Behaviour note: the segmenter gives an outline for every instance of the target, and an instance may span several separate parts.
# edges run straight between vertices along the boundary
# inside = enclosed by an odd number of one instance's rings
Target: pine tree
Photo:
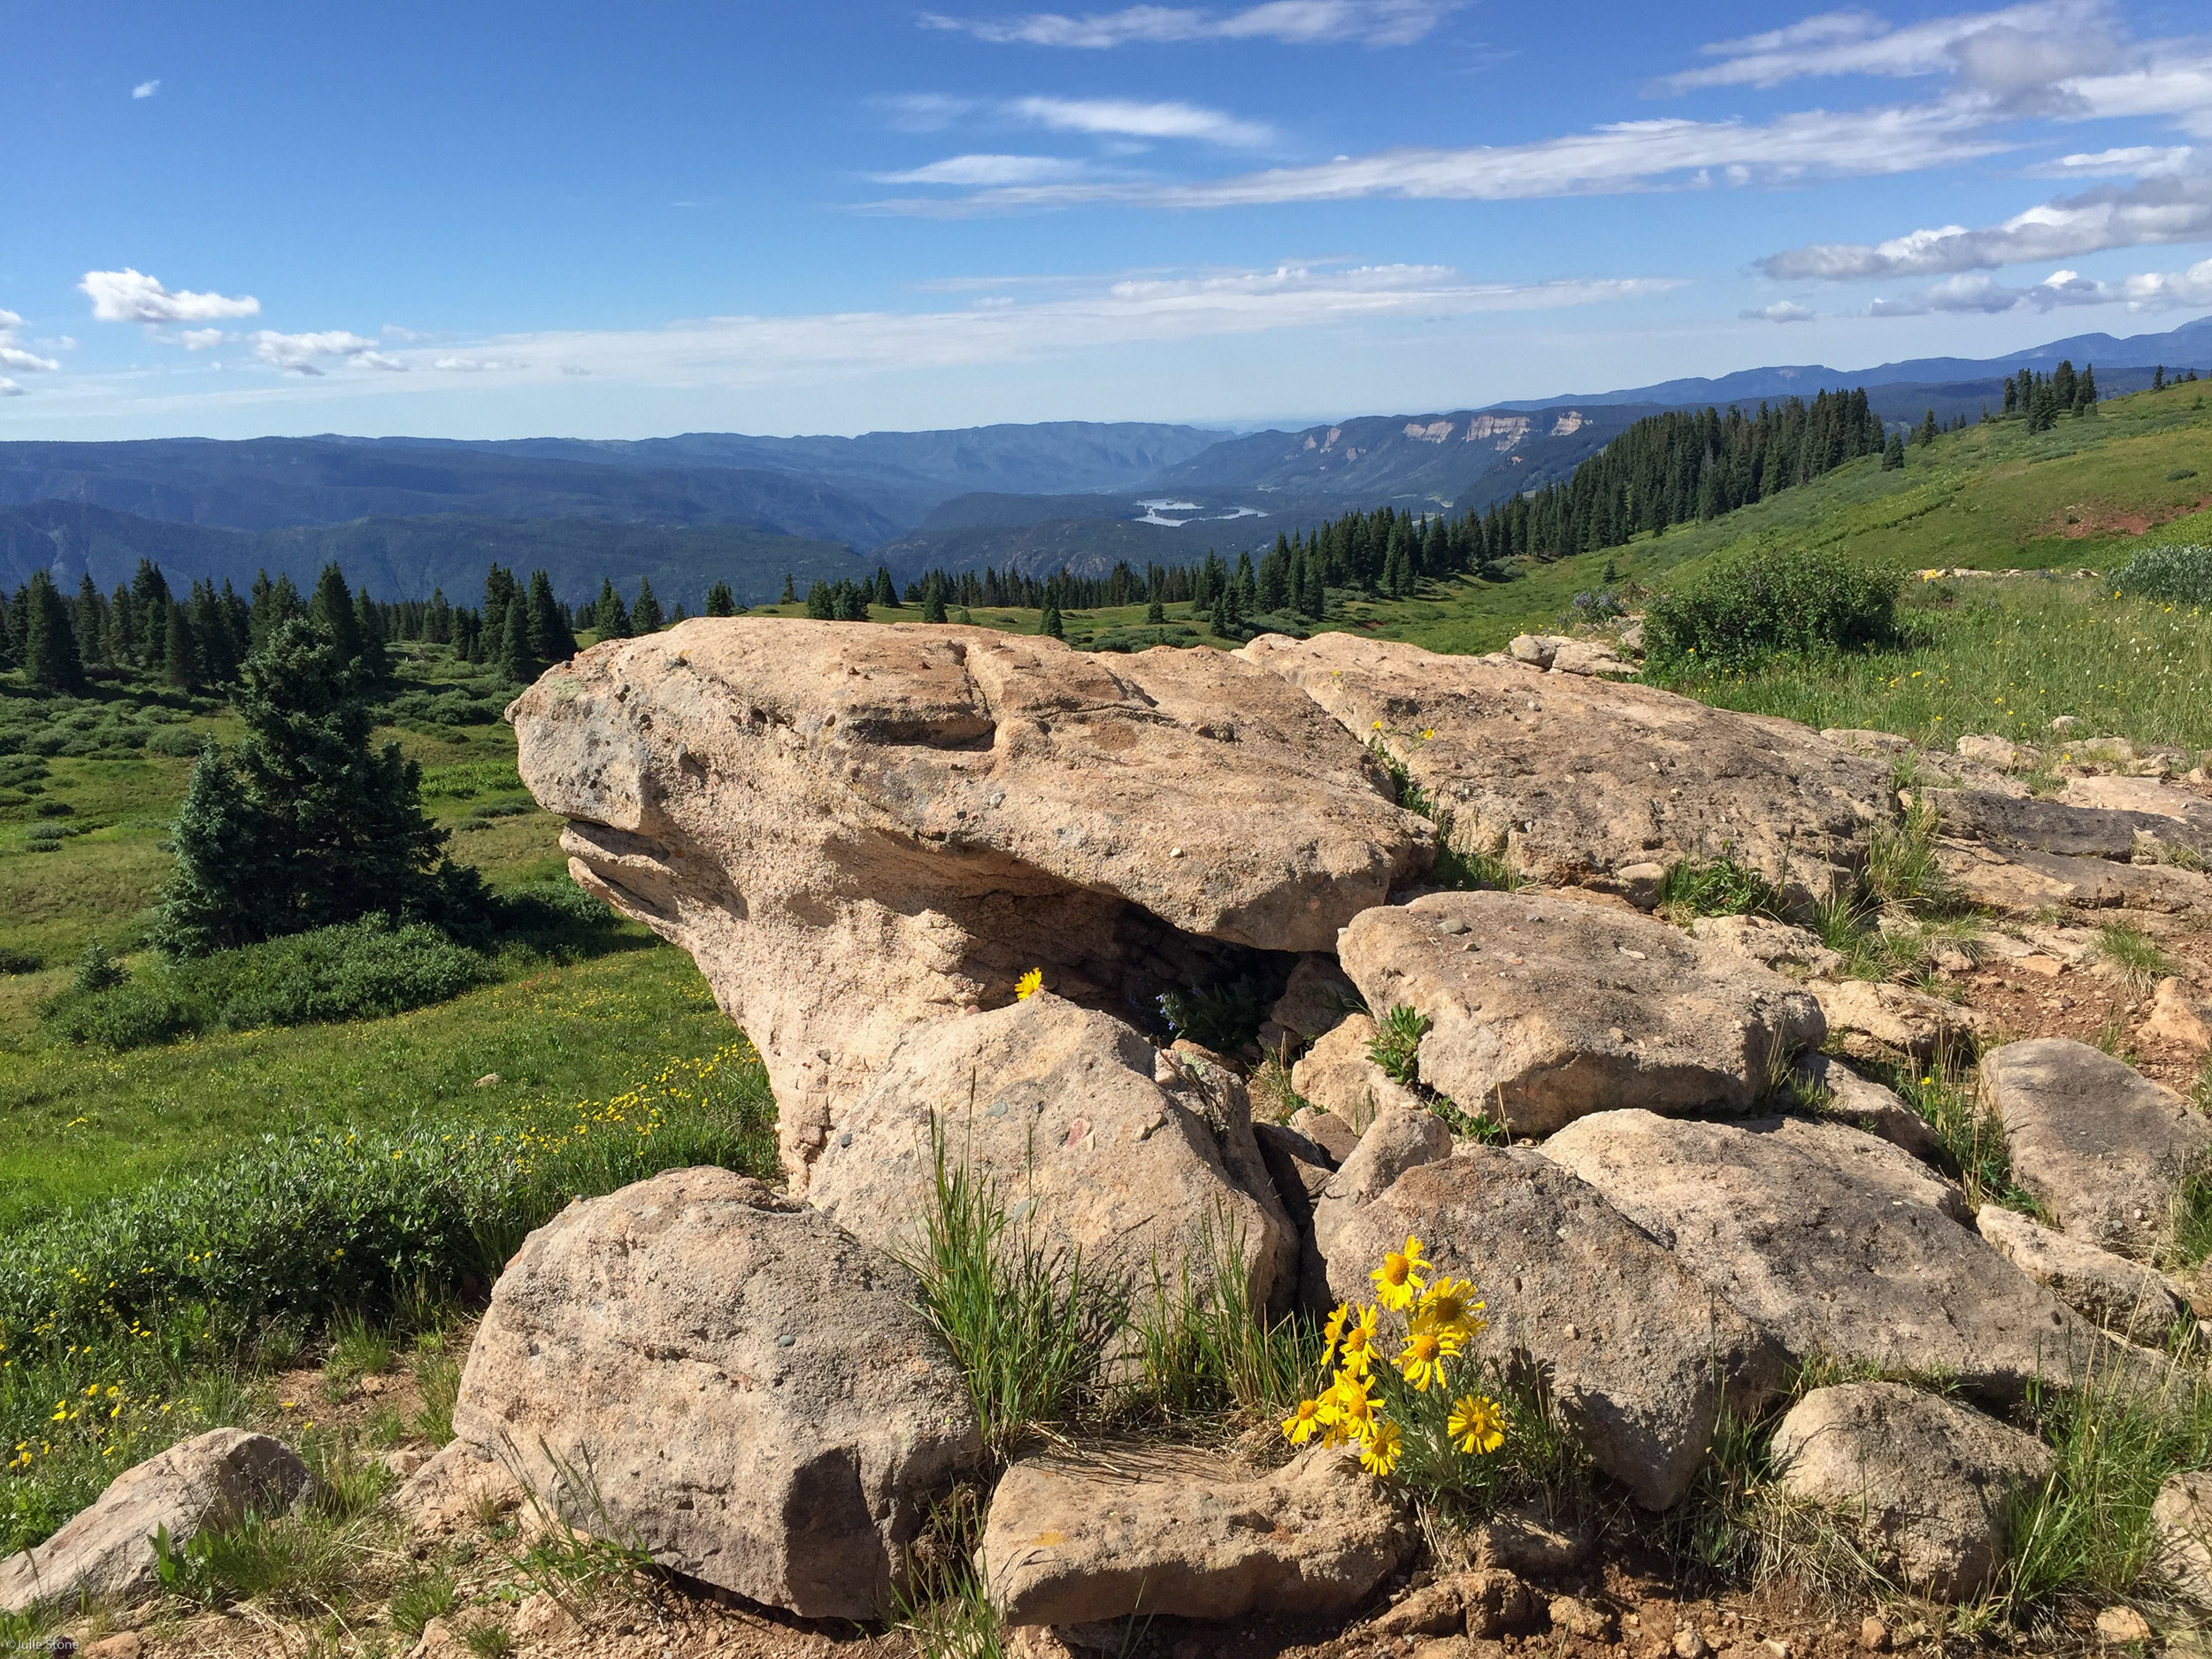
[[[817,578],[810,587],[806,600],[806,615],[812,619],[833,619],[835,615],[834,602],[829,583]]]
[[[361,656],[363,642],[358,611],[338,564],[332,562],[324,566],[308,605],[309,620],[326,636],[340,663],[350,663]]]
[[[564,661],[574,656],[578,646],[567,619],[555,597],[548,572],[542,569],[534,572],[529,580],[525,609],[533,657],[543,664]]]
[[[526,604],[518,595],[505,607],[503,633],[494,658],[495,666],[505,680],[518,686],[529,686],[543,672],[545,665],[532,651]]]
[[[592,626],[602,640],[631,638],[632,627],[628,611],[609,579],[603,579],[602,590],[592,610]]]
[[[706,596],[704,614],[710,617],[723,618],[735,616],[737,609],[732,591],[726,581],[718,580],[710,588]]]
[[[789,572],[786,572],[781,593],[779,603],[787,604],[796,603],[793,575]]]
[[[1918,433],[1918,442],[1923,447],[1932,446],[1938,434],[1938,429],[1935,414],[1932,407],[1926,410],[1924,420]]]
[[[922,600],[922,620],[926,623],[943,624],[948,618],[945,600],[945,588],[942,581],[933,578],[925,587]]]
[[[1048,596],[1041,611],[1039,630],[1040,634],[1057,639],[1064,639],[1064,626],[1058,606]]]
[[[649,581],[641,578],[637,597],[630,608],[631,623],[635,634],[641,637],[659,631],[664,624],[664,613],[650,587]]]
[[[419,770],[393,743],[372,751],[369,692],[357,657],[343,658],[328,630],[296,618],[280,625],[266,645],[243,664],[238,708],[247,733],[234,751],[211,744],[202,750],[171,839],[178,863],[161,895],[155,941],[168,954],[190,956],[380,912],[435,918],[477,900],[481,890],[472,875],[441,861],[445,836],[419,809]]]
[[[1145,619],[1148,625],[1156,626],[1165,624],[1165,615],[1164,607],[1160,598],[1155,596],[1148,603]]]
[[[1901,470],[1908,465],[1902,433],[1892,433],[1883,453],[1881,466],[1883,471]]]
[[[878,606],[895,610],[902,608],[894,582],[887,567],[879,565],[874,580],[872,603]]]
[[[2164,368],[2162,364],[2155,367],[2151,389],[2155,392],[2163,389],[2166,383]]]
[[[2095,414],[2099,399],[2093,372],[2093,364],[2085,364],[2077,388],[2076,415]]]
[[[81,664],[104,661],[104,627],[105,605],[88,571],[81,576],[79,591],[73,610],[73,625]]]
[[[428,643],[450,644],[454,642],[454,610],[442,594],[442,588],[434,588],[434,593],[426,609],[424,619],[424,638]]]
[[[88,689],[69,606],[44,569],[35,569],[27,584],[23,660],[31,683],[42,690],[82,696]]]

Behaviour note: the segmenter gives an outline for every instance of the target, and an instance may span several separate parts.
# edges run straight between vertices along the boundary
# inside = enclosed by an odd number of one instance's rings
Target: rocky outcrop
[[[1771,1452],[1785,1494],[1828,1509],[1870,1549],[1878,1570],[1911,1588],[1942,1601],[1970,1600],[1988,1586],[2003,1558],[2010,1505],[2050,1476],[2051,1453],[2032,1437],[1947,1400],[1895,1383],[1860,1383],[1814,1390],[1786,1414],[1774,1433]]]
[[[1701,917],[1691,921],[1687,930],[1693,938],[1749,959],[1793,979],[1832,975],[1842,966],[1843,957],[1807,930],[1762,915]]]
[[[1240,1254],[1252,1306],[1286,1308],[1296,1285],[1298,1240],[1259,1155],[1242,1087],[1216,1064],[1224,1088],[1210,1092],[1128,1025],[1046,992],[998,1010],[917,1028],[894,1048],[863,1094],[837,1117],[810,1185],[810,1200],[852,1235],[886,1252],[912,1253],[933,1210],[938,1155],[995,1187],[999,1199],[1051,1249],[1078,1253],[1092,1271],[1149,1281],[1154,1270],[1203,1293],[1232,1248]]]
[[[803,1617],[870,1618],[887,1611],[902,1556],[936,1494],[981,1458],[979,1434],[964,1378],[917,1310],[918,1286],[896,1263],[847,1236],[824,1216],[727,1171],[675,1170],[596,1200],[576,1202],[530,1237],[500,1279],[469,1354],[453,1418],[457,1436],[504,1463],[541,1507],[589,1532],[611,1526],[670,1569]]]
[[[1814,999],[1749,958],[1642,916],[1525,893],[1443,893],[1363,913],[1345,931],[1339,945],[1344,966],[1374,1010],[1409,1005],[1432,1022],[1418,1048],[1419,1079],[1471,1111],[1502,1118],[1516,1134],[1548,1134],[1584,1114],[1627,1102],[1663,1112],[1746,1110],[1801,1049],[1817,1046],[1824,1030]]]
[[[1315,1242],[1325,1259],[1332,1253],[1339,1229],[1361,1208],[1389,1188],[1406,1170],[1451,1156],[1454,1141],[1448,1126],[1432,1112],[1415,1103],[1393,1106],[1376,1118],[1326,1184],[1315,1203]]]
[[[1369,1047],[1377,1036],[1376,1022],[1366,1013],[1352,1013],[1325,1033],[1292,1069],[1294,1091],[1310,1104],[1362,1132],[1384,1111],[1417,1109],[1420,1103],[1418,1095],[1385,1074],[1369,1056]]]
[[[2181,1298],[2157,1271],[2045,1226],[2027,1216],[1986,1202],[1975,1216],[1978,1233],[2018,1268],[2095,1325],[2133,1341],[2155,1346],[2185,1310]]]
[[[580,882],[686,949],[763,1054],[777,1094],[787,1167],[802,1182],[832,1120],[910,1027],[1011,1001],[1019,975],[1039,966],[1054,989],[1104,1008],[1146,1004],[1162,989],[1233,976],[1236,949],[1330,950],[1338,929],[1430,858],[1431,826],[1390,803],[1380,771],[1349,734],[1283,680],[1230,654],[1194,650],[1091,657],[1046,640],[977,629],[735,618],[692,621],[651,637],[598,645],[547,674],[511,705],[522,776],[541,804],[570,819],[564,842]]]
[[[2180,1594],[2200,1606],[2212,1606],[2212,1471],[2199,1471],[2171,1474],[2162,1485],[2150,1510],[2154,1545],[2154,1563]]]
[[[1300,686],[1359,739],[1379,738],[1427,795],[1451,814],[1455,844],[1502,856],[1515,870],[1545,886],[1617,886],[1623,868],[1729,851],[1773,880],[1824,888],[1821,866],[1855,866],[1865,828],[1896,818],[1887,764],[1856,757],[1793,722],[1713,709],[1659,689],[1539,670],[1508,661],[1436,656],[1415,647],[1333,632],[1301,642],[1263,635],[1237,654]]]
[[[1942,1144],[1930,1123],[1891,1089],[1864,1077],[1842,1062],[1824,1055],[1812,1055],[1801,1063],[1800,1074],[1810,1090],[1823,1098],[1823,1110],[1858,1129],[1886,1141],[1931,1165],[1943,1161]]]
[[[2158,982],[2152,1013],[2145,1026],[2146,1033],[2199,1053],[2212,1049],[2212,1000],[2206,1000],[2177,976],[2170,976]]]
[[[1419,1237],[1438,1271],[1473,1278],[1488,1304],[1488,1325],[1469,1352],[1539,1371],[1595,1462],[1648,1508],[1665,1509],[1683,1496],[1708,1446],[1724,1397],[1738,1410],[1753,1409],[1780,1378],[1780,1350],[1590,1187],[1536,1153],[1467,1147],[1446,1160],[1411,1167],[1379,1195],[1349,1213],[1326,1246],[1332,1289],[1342,1300],[1371,1298],[1370,1271],[1410,1234]]]
[[[2062,1232],[2104,1249],[2136,1256],[2147,1256],[2169,1225],[2171,1198],[2181,1180],[2212,1156],[2212,1125],[2172,1091],[2143,1077],[2120,1060],[2070,1039],[2055,1038],[2006,1044],[1983,1056],[1980,1078],[1990,1105],[2004,1125],[2015,1179],[2053,1214]]]
[[[1671,1251],[1678,1262],[1799,1362],[1824,1359],[1888,1371],[1951,1374],[1978,1397],[2014,1400],[2034,1380],[2078,1379],[2113,1353],[2111,1343],[1935,1202],[1928,1170],[1886,1143],[1832,1124],[1825,1136],[1777,1133],[1777,1126],[1686,1122],[1626,1110],[1586,1117],[1544,1144],[1543,1154],[1573,1172]]]
[[[1978,1012],[1901,985],[1853,979],[1836,982],[1815,980],[1807,987],[1818,1002],[1829,1030],[1836,1033],[1845,1055],[1868,1064],[1913,1058],[1926,1062],[1946,1048],[1964,1050],[1986,1025]]]
[[[288,1508],[310,1484],[309,1470],[292,1449],[267,1436],[223,1427],[186,1440],[119,1474],[94,1502],[42,1544],[0,1561],[0,1613],[20,1614],[39,1607],[54,1608],[81,1598],[122,1602],[144,1595],[157,1586],[155,1535],[165,1529],[171,1546],[179,1549],[202,1532],[235,1527],[250,1511],[268,1517]]]
[[[994,1606],[1011,1625],[1069,1624],[1137,1616],[1221,1620],[1253,1614],[1345,1614],[1363,1601],[1412,1548],[1416,1535],[1387,1492],[1342,1450],[1314,1447],[1274,1471],[1262,1472],[1225,1459],[1178,1450],[1018,1462],[1002,1477],[991,1499],[979,1562]]]

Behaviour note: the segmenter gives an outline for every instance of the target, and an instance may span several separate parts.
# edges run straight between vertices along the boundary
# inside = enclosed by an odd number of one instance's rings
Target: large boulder
[[[2010,1508],[2050,1475],[2053,1455],[2038,1440],[1965,1407],[1898,1383],[1847,1384],[1810,1392],[1778,1425],[1770,1448],[1785,1494],[1829,1509],[1869,1547],[1879,1571],[1937,1600],[1970,1600],[1987,1587],[2003,1559]]]
[[[1448,1126],[1433,1112],[1417,1102],[1392,1106],[1376,1118],[1324,1187],[1314,1205],[1313,1234],[1316,1246],[1325,1258],[1331,1253],[1339,1227],[1356,1210],[1389,1188],[1409,1169],[1450,1156],[1455,1144]]]
[[[1283,680],[1225,652],[1161,650],[1116,658],[979,628],[702,618],[643,639],[602,643],[550,671],[511,704],[522,777],[542,805],[571,820],[563,840],[580,883],[691,952],[718,999],[759,1047],[775,1088],[787,1170],[800,1186],[832,1118],[911,1025],[1011,1002],[1019,976],[1038,966],[1061,992],[1116,1009],[1174,987],[1236,978],[1240,949],[1328,951],[1340,927],[1431,857],[1432,827],[1391,803],[1381,771],[1349,734]]]
[[[293,1450],[268,1436],[223,1427],[181,1442],[119,1474],[96,1500],[44,1542],[0,1561],[0,1613],[20,1614],[38,1607],[54,1608],[82,1598],[121,1601],[150,1593],[157,1584],[154,1535],[165,1528],[171,1546],[179,1548],[200,1532],[235,1527],[250,1511],[266,1517],[287,1509],[309,1485],[309,1470]]]
[[[1469,1352],[1540,1373],[1599,1467],[1620,1481],[1645,1507],[1664,1509],[1684,1495],[1706,1450],[1724,1399],[1738,1410],[1753,1409],[1780,1379],[1780,1350],[1587,1185],[1534,1152],[1469,1146],[1447,1159],[1410,1167],[1380,1194],[1346,1215],[1327,1247],[1331,1288],[1340,1300],[1371,1300],[1370,1271],[1409,1235],[1419,1237],[1437,1271],[1472,1278],[1487,1303],[1487,1325]]]
[[[2041,1225],[2027,1216],[1986,1202],[1975,1216],[1980,1234],[2024,1272],[2099,1326],[2133,1341],[2156,1346],[2185,1310],[2182,1300],[2158,1271]]]
[[[1364,1013],[1351,1013],[1325,1032],[1292,1068],[1292,1088],[1308,1103],[1362,1132],[1385,1111],[1412,1108],[1419,1103],[1419,1096],[1383,1072],[1370,1056],[1369,1047],[1379,1033],[1374,1018]]]
[[[1776,881],[1825,885],[1822,866],[1855,867],[1866,828],[1897,817],[1887,764],[1858,757],[1788,720],[1723,710],[1653,687],[1540,671],[1506,659],[1436,656],[1413,646],[1331,632],[1301,642],[1265,634],[1237,653],[1301,687],[1358,738],[1385,743],[1430,800],[1451,814],[1455,844],[1494,854],[1541,885],[1621,887],[1624,868],[1728,852]]]
[[[1432,1022],[1417,1049],[1420,1079],[1471,1111],[1501,1117],[1516,1134],[1546,1134],[1586,1114],[1627,1103],[1664,1112],[1745,1110],[1787,1070],[1791,1056],[1820,1042],[1824,1028],[1815,1000],[1753,959],[1637,914],[1529,893],[1453,892],[1364,911],[1341,934],[1340,957],[1372,1010],[1409,1004]]]
[[[2035,1379],[2072,1381],[2115,1352],[2110,1342],[1956,1219],[1959,1206],[1924,1165],[1878,1139],[1835,1124],[1786,1129],[1777,1120],[1741,1125],[1666,1119],[1642,1110],[1619,1110],[1585,1118],[1545,1142],[1542,1154],[1575,1173],[1669,1249],[1683,1266],[1778,1342],[1793,1362],[1829,1360],[1890,1372],[1954,1374],[1970,1393],[1997,1400],[2016,1399]]]
[[[2151,1509],[2155,1565],[2179,1593],[2200,1606],[2212,1606],[2212,1471],[2196,1471],[2171,1474],[2162,1482]]]
[[[1979,1074],[1990,1104],[2004,1125],[2015,1179],[2052,1213],[2062,1232],[2108,1250],[2139,1256],[2150,1253],[2170,1225],[2171,1199],[2180,1182],[2212,1154],[2212,1125],[2174,1092],[2144,1077],[2116,1057],[2071,1039],[2048,1038],[2005,1044],[1984,1056]]]
[[[1965,1048],[1986,1025],[1978,1012],[1912,988],[1892,983],[1852,979],[1836,982],[1813,980],[1807,987],[1818,1002],[1827,1026],[1847,1056],[1870,1064],[1909,1057],[1926,1061],[1947,1048]]]
[[[1893,1090],[1865,1077],[1839,1060],[1823,1055],[1811,1055],[1800,1063],[1799,1074],[1812,1092],[1821,1098],[1823,1110],[1843,1122],[1891,1143],[1924,1163],[1939,1164],[1944,1157],[1943,1147],[1932,1125]]]
[[[1156,1268],[1169,1284],[1204,1293],[1232,1251],[1241,1260],[1251,1306],[1286,1308],[1296,1286],[1298,1240],[1255,1141],[1245,1092],[1221,1066],[1163,1055],[1130,1025],[1043,991],[1002,1010],[915,1028],[890,1054],[862,1094],[838,1115],[810,1183],[810,1199],[846,1231],[881,1250],[913,1253],[933,1205],[939,1156],[994,1185],[1001,1202],[1053,1249],[1078,1252],[1094,1273],[1116,1272],[1148,1286]],[[1193,1079],[1200,1066],[1221,1085],[1210,1089]]]
[[[544,1508],[588,1532],[611,1525],[669,1569],[806,1617],[872,1618],[888,1611],[904,1548],[922,1526],[931,1501],[982,1457],[977,1421],[964,1378],[918,1310],[918,1286],[897,1263],[851,1239],[818,1211],[781,1199],[757,1181],[718,1168],[674,1170],[598,1199],[576,1202],[530,1236],[498,1281],[469,1354],[453,1418],[457,1436],[501,1460]]]
[[[991,1600],[1006,1623],[1016,1625],[1073,1624],[1137,1616],[1223,1620],[1250,1615],[1333,1615],[1355,1609],[1411,1549],[1416,1535],[1386,1489],[1343,1450],[1313,1447],[1278,1470],[1263,1472],[1226,1459],[1180,1449],[1025,1460],[1009,1469],[992,1495],[979,1559]]]

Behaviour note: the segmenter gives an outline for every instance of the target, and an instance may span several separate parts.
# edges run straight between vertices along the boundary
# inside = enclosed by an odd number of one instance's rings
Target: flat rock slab
[[[1789,1411],[1776,1430],[1771,1449],[1786,1494],[1832,1509],[1874,1551],[1881,1571],[1939,1601],[1970,1600],[1987,1588],[2003,1558],[2009,1505],[2047,1479],[2055,1463],[2049,1450],[2032,1437],[1947,1400],[1896,1383],[1861,1383],[1814,1390]]]
[[[2100,858],[2072,857],[2018,848],[2003,851],[1946,837],[1937,846],[1939,868],[1960,893],[1977,905],[2016,915],[2033,915],[2053,905],[2088,909],[2121,907],[2172,912],[2212,908],[2212,879],[2199,872],[2170,864],[2132,864]]]
[[[1663,690],[1571,674],[1548,674],[1510,661],[1434,655],[1410,645],[1328,633],[1302,642],[1265,634],[1236,654],[1297,684],[1362,741],[1378,733],[1427,795],[1453,814],[1456,842],[1501,855],[1518,872],[1546,886],[1609,885],[1625,866],[1717,855],[1724,849],[1776,881],[1810,879],[1816,865],[1855,866],[1864,830],[1897,816],[1887,764],[1854,756],[1794,722],[1715,709]]]
[[[1897,1372],[1954,1374],[1975,1395],[2015,1399],[2036,1379],[2070,1380],[2115,1353],[2112,1343],[1933,1201],[1928,1170],[1886,1142],[1832,1124],[1824,1135],[1662,1118],[1625,1110],[1585,1118],[1544,1143],[1543,1155],[1574,1172],[1671,1251],[1682,1265],[1801,1363],[1820,1358]]]
[[[1761,915],[1700,917],[1690,923],[1687,930],[1694,938],[1755,961],[1784,975],[1793,978],[1831,974],[1842,966],[1843,957],[1807,930]]]
[[[1825,1110],[1848,1125],[1886,1141],[1928,1164],[1939,1164],[1944,1156],[1941,1143],[1932,1125],[1891,1088],[1870,1079],[1841,1061],[1824,1055],[1812,1055],[1801,1063],[1800,1072],[1809,1086],[1825,1094]]]
[[[1432,858],[1432,827],[1393,804],[1379,765],[1340,725],[1276,676],[1220,651],[1166,649],[1117,657],[979,628],[741,618],[697,618],[644,639],[603,642],[550,671],[511,704],[521,775],[541,805],[570,820],[563,842],[581,884],[692,953],[718,999],[759,1047],[775,1089],[787,1173],[800,1189],[829,1119],[911,1025],[1009,1002],[1023,972],[1041,966],[1051,987],[1110,1006],[1237,972],[1184,949],[1192,940],[1275,950],[1331,951],[1338,928]]]
[[[1502,1116],[1516,1134],[1548,1134],[1584,1114],[1628,1103],[1665,1112],[1746,1110],[1798,1050],[1818,1046],[1825,1029],[1815,999],[1747,956],[1640,915],[1525,893],[1441,893],[1362,913],[1340,938],[1340,960],[1373,1010],[1409,1004],[1433,1022],[1418,1046],[1420,1079],[1469,1110]]]
[[[1018,1462],[1002,1479],[992,1497],[979,1558],[992,1601],[1008,1624],[1064,1625],[1137,1616],[1225,1620],[1256,1613],[1315,1616],[1347,1613],[1359,1605],[1413,1548],[1415,1536],[1386,1486],[1367,1476],[1346,1451],[1316,1447],[1272,1472],[1189,1452],[1135,1449]]]
[[[1752,1409],[1780,1379],[1780,1350],[1588,1185],[1534,1152],[1466,1146],[1448,1159],[1412,1168],[1345,1219],[1328,1248],[1331,1288],[1340,1300],[1370,1300],[1369,1272],[1412,1233],[1440,1271],[1474,1279],[1488,1306],[1488,1325],[1469,1352],[1540,1370],[1597,1466],[1620,1481],[1646,1508],[1665,1509],[1684,1495],[1706,1450],[1724,1397],[1738,1409]]]
[[[672,1171],[599,1199],[577,1201],[531,1236],[499,1279],[470,1351],[453,1419],[457,1436],[498,1458],[549,1511],[590,1532],[611,1521],[667,1568],[807,1617],[874,1618],[889,1611],[895,1570],[934,1498],[982,1455],[965,1379],[916,1308],[919,1288],[902,1267],[845,1234],[826,1217],[727,1170],[699,1168]]]
[[[2131,857],[2139,832],[2174,833],[2176,821],[2141,812],[2078,805],[2030,796],[2014,797],[1986,791],[1933,789],[1926,795],[1937,809],[1945,833],[2003,847],[2070,856],[2124,861]]]
[[[1813,980],[1806,987],[1818,1002],[1828,1029],[1838,1035],[1846,1056],[1870,1064],[1908,1057],[1926,1061],[1947,1046],[1962,1048],[1985,1027],[1985,1019],[1976,1011],[1901,985],[1859,979]]]
[[[288,1508],[310,1483],[310,1471],[295,1452],[272,1437],[223,1427],[185,1440],[120,1473],[94,1502],[42,1544],[0,1561],[0,1612],[14,1614],[85,1598],[121,1602],[152,1592],[157,1584],[153,1535],[163,1527],[177,1548],[202,1532],[234,1526],[250,1509],[267,1517]]]
[[[1007,1210],[1051,1248],[1078,1252],[1093,1272],[1120,1272],[1148,1286],[1156,1266],[1171,1286],[1188,1281],[1203,1293],[1233,1241],[1240,1247],[1252,1306],[1286,1305],[1296,1284],[1298,1240],[1259,1153],[1241,1085],[1219,1095],[1186,1082],[1186,1073],[1126,1024],[1042,992],[1005,1009],[917,1029],[895,1049],[860,1099],[837,1118],[810,1187],[810,1200],[848,1233],[885,1252],[914,1253],[934,1206],[937,1135],[948,1165],[992,1183]]]
[[[2198,1052],[2212,1050],[2212,1002],[2177,977],[2169,976],[2157,985],[2152,1013],[2144,1028],[2147,1033]]]
[[[2068,1038],[2047,1038],[2003,1045],[1983,1056],[1980,1074],[1986,1098],[2004,1125],[2015,1179],[2053,1214],[2063,1232],[2102,1248],[2130,1256],[2147,1256],[2169,1226],[2170,1202],[2180,1182],[2212,1153],[2212,1126],[2178,1095],[2100,1050]]]
[[[2041,1225],[2031,1217],[1993,1204],[1985,1204],[1975,1217],[1978,1233],[2024,1272],[2099,1326],[2132,1341],[2155,1347],[2185,1310],[2182,1299],[2156,1271]]]

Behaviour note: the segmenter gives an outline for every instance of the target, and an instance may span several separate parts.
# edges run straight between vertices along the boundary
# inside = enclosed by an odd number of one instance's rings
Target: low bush
[[[1859,564],[1824,549],[1756,549],[1718,559],[1687,586],[1655,595],[1647,613],[1644,636],[1649,666],[1660,672],[1747,667],[1779,655],[1816,656],[1878,648],[1894,639],[1899,575],[1894,570]]]
[[[1739,862],[1726,849],[1712,859],[1686,858],[1668,867],[1659,886],[1657,907],[1662,915],[1678,922],[1702,917],[1754,915],[1782,919],[1786,908],[1783,893],[1761,873]]]
[[[2150,548],[2139,551],[2111,577],[2113,589],[2120,593],[2193,605],[2212,605],[2212,545],[2181,545]]]

